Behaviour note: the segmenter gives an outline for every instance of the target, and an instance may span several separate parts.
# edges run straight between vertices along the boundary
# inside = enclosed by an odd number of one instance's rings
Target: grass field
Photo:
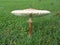
[[[60,0],[29,0],[31,1],[27,0],[0,0],[0,45],[60,45]],[[33,32],[31,37],[28,37],[28,33],[27,35],[28,29],[28,22],[27,24],[28,17],[19,17],[14,15],[10,13],[12,10],[25,9],[28,8],[32,8],[39,9],[50,10],[51,12],[52,13],[45,16],[38,17],[34,17],[32,18],[33,20]]]

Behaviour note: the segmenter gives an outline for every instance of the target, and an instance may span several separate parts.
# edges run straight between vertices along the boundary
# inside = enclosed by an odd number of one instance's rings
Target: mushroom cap
[[[50,11],[46,10],[38,10],[30,8],[30,9],[19,10],[15,10],[11,12],[11,13],[15,15],[20,16],[27,14],[28,15],[33,14],[37,14],[42,15],[43,14],[47,14],[52,13]]]

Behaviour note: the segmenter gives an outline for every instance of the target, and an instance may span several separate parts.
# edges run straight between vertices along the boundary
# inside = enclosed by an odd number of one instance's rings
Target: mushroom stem
[[[28,31],[30,37],[32,34],[32,19],[30,17],[28,21],[29,25],[29,33]]]

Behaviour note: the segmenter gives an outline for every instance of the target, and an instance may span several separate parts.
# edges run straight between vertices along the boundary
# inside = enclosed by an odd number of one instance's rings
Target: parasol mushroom
[[[28,15],[29,17],[28,24],[29,22],[29,32],[28,32],[31,37],[32,34],[32,19],[31,18],[33,14],[37,14],[40,15],[45,14],[49,14],[51,12],[47,10],[38,10],[30,8],[29,9],[19,10],[15,10],[11,12],[13,14],[19,16],[25,16]],[[25,15],[25,14],[26,14],[27,15]]]

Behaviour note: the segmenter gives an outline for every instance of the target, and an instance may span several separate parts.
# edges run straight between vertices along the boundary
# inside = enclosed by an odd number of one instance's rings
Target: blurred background
[[[60,45],[60,0],[0,0],[0,45]],[[26,17],[19,17],[12,14],[11,13],[12,9],[13,10],[28,9],[26,8],[32,8],[40,10],[47,10],[51,11],[51,14],[49,14],[45,16],[42,16],[38,17],[40,16],[34,17],[32,18],[33,22],[33,29],[32,36],[30,37],[28,37],[28,32],[27,34],[28,30],[28,24],[27,19],[28,21],[28,16]]]

